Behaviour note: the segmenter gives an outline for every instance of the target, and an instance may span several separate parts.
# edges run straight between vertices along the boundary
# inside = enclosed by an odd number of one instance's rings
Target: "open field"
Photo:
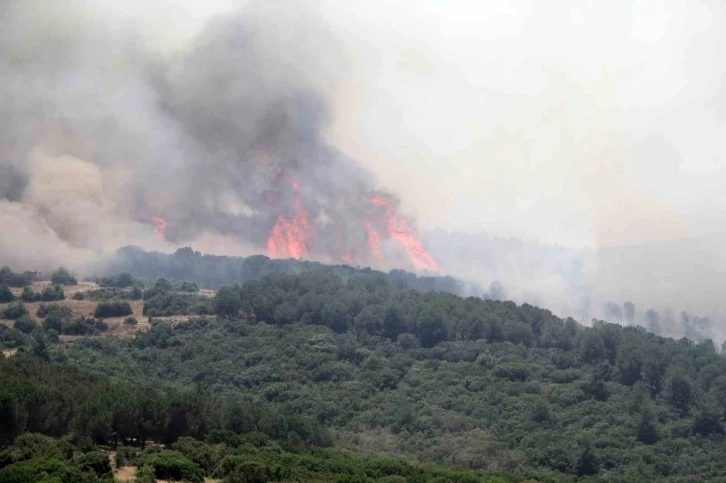
[[[75,293],[98,289],[99,287],[96,283],[88,282],[80,282],[74,286],[63,286],[66,300],[51,302],[36,302],[24,303],[30,314],[37,318],[36,314],[41,303],[49,304],[53,303],[69,307],[75,316],[93,317],[97,302],[93,300],[76,300],[72,298]],[[111,317],[103,319],[109,326],[109,330],[102,335],[108,336],[131,337],[135,333],[145,329],[149,326],[147,318],[142,315],[143,309],[143,300],[129,301],[133,311],[133,315],[138,321],[138,325],[134,326],[123,324],[124,317]],[[44,281],[32,283],[31,288],[36,292],[41,292],[52,283]],[[71,340],[88,336],[80,336],[62,335],[61,340]],[[21,288],[11,288],[13,294],[19,297],[24,289]],[[0,324],[12,327],[13,321],[0,319]],[[0,311],[8,304],[0,304]]]

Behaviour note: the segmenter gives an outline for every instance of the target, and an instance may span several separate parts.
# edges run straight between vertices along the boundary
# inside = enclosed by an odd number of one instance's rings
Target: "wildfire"
[[[152,218],[155,226],[155,230],[156,230],[164,241],[166,238],[167,221],[163,218],[159,216],[154,215]]]
[[[408,255],[416,269],[423,270],[438,271],[438,266],[433,258],[424,247],[423,243],[420,239],[414,232],[407,219],[397,214],[396,209],[392,200],[386,196],[381,194],[369,194],[367,197],[370,202],[382,208],[386,217],[388,235],[399,243]]]
[[[308,248],[312,238],[312,230],[307,212],[304,207],[297,193],[299,186],[289,173],[285,173],[295,193],[291,208],[291,218],[289,219],[283,216],[279,216],[273,228],[267,241],[267,246],[268,254],[272,257],[286,257],[298,259],[308,256]]]
[[[379,262],[382,261],[382,253],[380,247],[380,235],[373,226],[369,220],[365,220],[364,225],[366,230],[369,248],[374,259]]]
[[[408,219],[398,213],[398,206],[395,200],[382,193],[370,193],[363,196],[376,207],[368,211],[363,219],[360,233],[351,233],[341,230],[342,226],[350,227],[348,223],[337,225],[329,218],[322,222],[316,217],[311,218],[305,206],[299,184],[287,169],[278,173],[278,179],[288,188],[286,193],[285,190],[266,193],[267,201],[275,205],[286,200],[289,206],[285,214],[279,215],[268,236],[266,244],[268,255],[274,258],[293,258],[298,259],[312,257],[318,259],[334,261],[343,261],[351,265],[367,261],[380,263],[385,260],[381,247],[383,237],[395,240],[409,258],[416,270],[439,271],[438,266],[433,258],[424,247]],[[316,234],[316,227],[320,223],[326,231],[323,238],[334,237],[335,243],[319,252],[321,248],[314,245]],[[367,255],[362,255],[366,250],[359,245],[367,240]]]

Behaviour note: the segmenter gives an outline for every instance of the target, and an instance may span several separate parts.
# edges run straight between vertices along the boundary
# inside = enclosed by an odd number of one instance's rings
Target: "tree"
[[[636,436],[640,442],[651,445],[655,443],[659,438],[655,415],[654,416],[650,402],[644,404],[639,413],[637,425]]]
[[[29,314],[24,304],[17,302],[12,302],[6,306],[3,312],[3,318],[11,320],[16,320],[24,315]]]
[[[12,292],[7,285],[3,284],[1,285],[0,286],[0,303],[4,303],[11,302],[16,299]]]
[[[224,317],[233,318],[237,317],[242,307],[242,300],[237,286],[225,286],[220,289],[215,296],[214,301],[215,313],[220,316]]]
[[[78,283],[76,278],[64,267],[60,267],[60,268],[51,274],[51,280],[54,285],[77,285]]]
[[[576,472],[579,476],[592,475],[598,473],[598,464],[596,455],[591,441],[587,439],[580,444],[582,449],[578,457],[575,467]]]
[[[13,327],[17,329],[26,334],[29,334],[35,330],[38,326],[37,322],[33,317],[26,313],[20,317],[15,320]]]

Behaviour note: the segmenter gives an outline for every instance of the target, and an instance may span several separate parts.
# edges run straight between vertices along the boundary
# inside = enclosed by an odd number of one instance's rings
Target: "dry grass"
[[[97,302],[92,300],[76,300],[72,298],[75,293],[82,292],[99,288],[97,284],[90,282],[80,282],[75,286],[64,286],[65,300],[54,302],[38,302],[24,303],[31,315],[35,316],[41,303],[56,303],[70,308],[74,315],[92,317],[94,314]],[[109,326],[109,331],[103,334],[107,336],[132,337],[136,332],[149,328],[148,320],[142,315],[143,309],[143,301],[129,301],[132,307],[133,315],[139,322],[136,326],[123,324],[124,317],[116,317],[103,319]],[[45,282],[34,282],[30,287],[36,292],[40,292],[52,283]],[[83,336],[61,336],[61,340],[73,340]],[[19,296],[22,292],[22,288],[11,288],[14,295]],[[0,324],[12,327],[12,321],[0,320]],[[6,304],[0,304],[1,311]]]
[[[54,302],[40,302],[24,303],[29,312],[34,318],[41,303],[56,303],[60,305],[69,307],[76,316],[93,317],[97,302],[92,300],[75,300],[71,297],[76,293],[100,288],[96,283],[88,282],[80,282],[75,286],[64,286],[65,300]],[[131,338],[138,332],[149,329],[148,318],[143,315],[143,300],[129,301],[132,308],[132,314],[138,321],[138,325],[130,325],[122,323],[126,317],[113,317],[104,319],[109,326],[109,330],[103,333],[102,336],[112,337]],[[196,317],[191,315],[187,316],[181,316],[155,317],[156,320],[168,323],[173,325]],[[31,288],[36,292],[40,292],[52,283],[45,281],[32,283]],[[60,339],[65,342],[69,342],[82,338],[90,337],[83,335],[61,335]],[[200,290],[199,295],[210,297],[215,296],[215,290]],[[13,327],[13,321],[0,319],[0,324],[9,327]],[[19,297],[22,292],[22,288],[11,288],[12,293]],[[0,314],[4,308],[5,304],[0,304]]]

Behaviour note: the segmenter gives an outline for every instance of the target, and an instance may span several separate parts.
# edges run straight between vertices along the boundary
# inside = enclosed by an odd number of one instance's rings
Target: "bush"
[[[85,293],[83,292],[75,292],[72,298],[75,300],[84,300],[85,298]]]
[[[0,286],[0,303],[4,303],[11,302],[16,299],[12,292],[7,285],[3,284],[1,285]]]
[[[29,313],[23,303],[16,302],[12,302],[7,306],[3,312],[3,318],[11,320],[17,319]]]
[[[92,451],[79,457],[76,462],[78,467],[83,471],[93,473],[100,477],[103,476],[110,475],[112,471],[110,460],[108,455],[99,451]]]
[[[46,301],[57,301],[65,299],[65,294],[61,285],[55,285],[51,287],[46,287],[43,291],[41,295],[41,300]]]
[[[104,277],[99,280],[98,284],[103,287],[113,287],[122,288],[131,287],[135,282],[135,281],[132,275],[126,272],[123,272],[116,275],[109,277]]]
[[[41,294],[34,292],[29,286],[25,286],[20,297],[24,302],[33,302],[41,300]]]
[[[134,317],[133,316],[129,316],[124,319],[123,323],[127,325],[131,325],[134,326],[138,324],[138,320]]]
[[[58,304],[45,304],[41,303],[36,313],[37,316],[42,318],[47,316],[47,314],[54,311],[59,312],[61,316],[68,317],[72,315],[72,311],[70,307]]]
[[[103,318],[108,317],[120,317],[130,315],[133,313],[131,306],[128,302],[116,300],[116,301],[101,302],[97,304],[94,314],[95,317]]]
[[[51,276],[51,280],[53,284],[58,285],[77,285],[78,283],[76,278],[64,267],[60,267],[59,269],[54,272]]]
[[[26,314],[15,320],[13,327],[19,330],[25,334],[29,334],[38,327],[36,320],[28,314]]]
[[[48,330],[54,330],[59,333],[62,333],[64,324],[72,317],[72,312],[70,308],[63,306],[59,306],[56,304],[51,304],[52,307],[50,311],[46,311],[42,303],[37,313],[44,313],[45,315],[43,327]]]
[[[144,455],[142,459],[143,465],[153,467],[154,469],[154,474],[157,479],[174,480],[183,480],[195,483],[204,483],[204,472],[202,468],[185,457],[180,453],[176,451],[161,451],[159,452]]]
[[[103,320],[86,317],[80,317],[74,320],[66,320],[61,323],[61,333],[69,335],[93,335],[108,330],[108,325]]]
[[[82,472],[81,470],[72,466],[68,463],[54,458],[37,458],[12,464],[0,470],[0,482],[5,483],[29,483],[44,482],[51,483],[89,483],[98,481],[94,475]]]
[[[30,274],[24,273],[15,273],[7,266],[0,269],[0,284],[5,285],[12,287],[21,287],[29,285],[32,283],[32,278]]]
[[[211,299],[192,294],[168,293],[162,293],[146,300],[143,310],[143,314],[148,316],[155,317],[177,315],[185,315],[194,314],[205,315],[213,312]]]

